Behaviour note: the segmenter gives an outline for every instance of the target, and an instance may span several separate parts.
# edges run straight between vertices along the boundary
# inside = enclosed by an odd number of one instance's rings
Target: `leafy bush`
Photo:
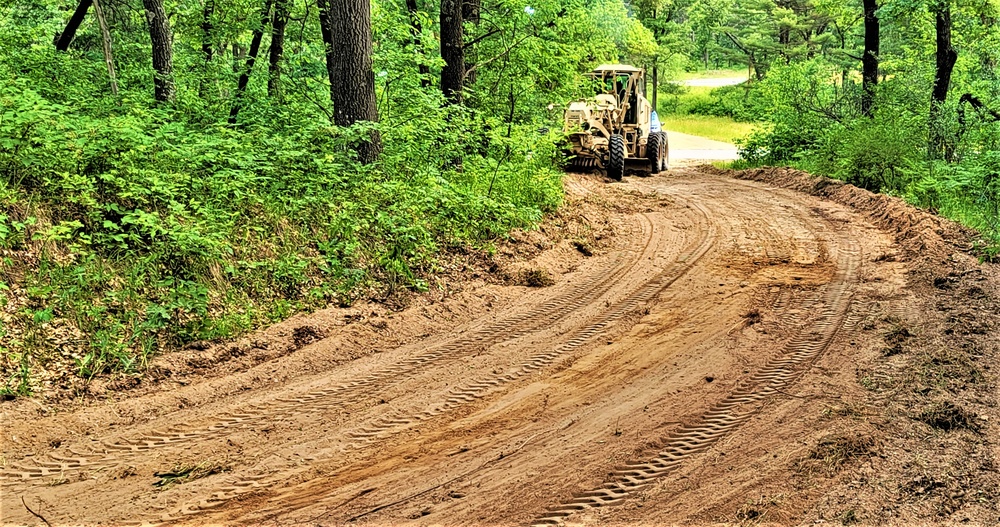
[[[197,340],[230,336],[301,309],[334,301],[348,304],[360,294],[381,294],[400,288],[423,289],[443,246],[486,244],[516,227],[529,227],[560,203],[562,190],[555,136],[524,125],[500,126],[472,122],[466,113],[434,101],[382,129],[386,148],[379,164],[364,167],[353,160],[352,142],[367,134],[365,125],[340,130],[323,120],[296,115],[289,124],[264,119],[241,129],[192,123],[172,111],[135,107],[96,117],[50,101],[23,85],[0,87],[0,246],[14,256],[0,271],[0,281],[23,286],[24,302],[17,315],[24,326],[23,335],[0,334],[8,390],[26,391],[25,367],[33,360],[53,360],[52,349],[43,343],[51,323],[68,323],[81,331],[72,359],[80,376],[141,369],[157,350]]]
[[[921,121],[914,119],[907,120],[881,113],[873,119],[862,118],[851,121],[845,126],[835,123],[822,132],[821,139],[815,150],[810,156],[815,167],[814,172],[842,179],[857,186],[876,192],[886,191],[898,194],[906,188],[922,165],[922,149],[926,140]]]

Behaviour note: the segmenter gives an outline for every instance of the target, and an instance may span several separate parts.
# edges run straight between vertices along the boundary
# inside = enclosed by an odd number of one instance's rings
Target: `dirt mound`
[[[955,251],[970,252],[979,236],[976,232],[947,219],[916,208],[901,199],[881,194],[876,194],[841,181],[786,167],[766,167],[739,171],[721,170],[706,164],[698,169],[705,171],[741,179],[761,182],[824,198],[849,207],[864,215],[876,226],[893,234],[900,246],[910,255],[932,255],[936,257],[948,257]]]
[[[853,426],[870,429],[865,431],[885,447],[824,494],[814,506],[818,518],[873,524],[902,524],[956,522],[978,525],[1000,525],[996,504],[1000,497],[1000,477],[994,468],[1000,452],[996,439],[998,370],[1000,363],[1000,265],[979,262],[973,248],[979,239],[977,232],[908,204],[898,198],[876,194],[839,181],[788,168],[764,168],[740,171],[721,170],[706,166],[698,169],[718,175],[758,182],[815,196],[849,207],[873,225],[894,237],[896,248],[872,257],[872,264],[905,270],[905,283],[895,294],[887,294],[883,278],[869,274],[870,287],[861,289],[855,302],[872,310],[862,330],[879,335],[881,342],[853,353],[857,385],[862,388],[852,402]]]

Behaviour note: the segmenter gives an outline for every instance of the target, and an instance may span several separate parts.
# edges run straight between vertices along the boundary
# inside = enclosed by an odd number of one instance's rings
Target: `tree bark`
[[[331,100],[333,100],[332,86],[334,85],[337,72],[335,65],[335,57],[333,53],[335,46],[330,9],[330,0],[317,0],[317,4],[319,8],[318,13],[321,33],[324,43],[324,49],[328,74],[331,87]]]
[[[215,0],[206,0],[205,4],[203,8],[201,28],[202,32],[201,41],[201,48],[204,59],[204,63],[201,76],[199,79],[199,96],[203,99],[207,97],[207,89],[210,72],[210,65],[213,59],[214,53],[213,39],[214,25],[212,21],[215,7]]]
[[[154,96],[157,101],[164,102],[170,102],[174,101],[176,94],[172,70],[172,43],[171,32],[168,19],[164,9],[163,0],[143,0],[152,46],[152,61],[154,72]]]
[[[462,0],[462,16],[463,22],[470,22],[478,28],[480,24],[481,0]],[[475,84],[477,74],[476,70],[472,70],[465,73],[463,82],[465,86],[471,86]],[[468,57],[463,57],[463,63],[468,62],[475,63],[477,60],[474,44],[468,48]],[[464,41],[461,45],[465,46]]]
[[[360,121],[379,122],[375,93],[375,80],[372,59],[373,45],[371,27],[371,9],[369,0],[326,0],[328,9],[327,13],[332,44],[327,55],[327,66],[331,84],[331,98],[334,104],[334,123],[338,126],[350,126]],[[356,145],[359,160],[366,164],[375,161],[382,150],[381,137],[377,130],[373,130],[368,140]]]
[[[936,25],[936,72],[932,92],[932,100],[937,103],[944,103],[946,100],[953,68],[957,60],[957,52],[952,45],[951,32],[951,22],[950,3],[946,0],[938,3],[935,13]]]
[[[429,87],[431,83],[429,66],[424,62],[425,56],[423,45],[421,40],[422,30],[422,26],[418,14],[419,10],[416,0],[406,0],[406,5],[411,25],[411,31],[416,52],[419,56],[421,61],[418,65],[418,72],[420,76],[421,87],[425,88]]]
[[[202,42],[201,46],[203,55],[204,55],[206,64],[213,60],[213,43],[212,34],[214,30],[214,26],[212,22],[212,17],[214,13],[215,4],[214,0],[207,0],[204,7],[201,27],[202,31]]]
[[[481,4],[481,0],[462,0],[462,15],[463,21],[471,22],[476,25],[479,25],[480,21]]]
[[[953,148],[949,147],[948,142],[938,123],[941,110],[946,100],[950,85],[950,80],[954,66],[957,60],[957,52],[952,45],[951,32],[951,19],[950,0],[939,0],[932,5],[935,16],[936,25],[936,66],[929,117],[929,153],[932,158],[937,158],[943,154],[945,159],[951,160]]]
[[[654,62],[652,68],[652,99],[651,97],[652,109],[653,111],[657,111],[658,95],[658,67],[657,62]]]
[[[111,36],[103,10],[97,0],[92,0],[102,34],[103,51],[108,72],[113,96],[118,97],[118,88],[112,50]]]
[[[878,7],[877,0],[863,0],[865,34],[864,39],[864,51],[862,57],[862,91],[861,106],[862,114],[872,118],[875,98],[875,89],[878,82],[880,35],[880,22],[876,15]]]
[[[288,4],[288,0],[275,0],[274,12],[272,20],[272,31],[271,42],[269,50],[269,64],[268,93],[269,97],[279,100],[281,99],[281,65],[283,54],[285,31],[289,17]]]
[[[268,22],[271,9],[272,0],[266,0],[261,16],[261,23],[254,31],[245,66],[239,78],[233,106],[228,120],[229,124],[235,124],[249,80],[254,65],[257,57],[265,28]]]
[[[236,41],[232,45],[232,69],[234,74],[240,74],[242,66],[245,62],[247,52],[246,48]]]
[[[462,9],[462,0],[442,0],[440,9],[441,53],[442,58],[445,62],[441,75],[441,87],[444,94],[452,103],[458,104],[462,103],[462,87],[466,72],[465,67]]]
[[[67,24],[64,30],[57,39],[55,43],[56,49],[60,51],[67,51],[90,6],[93,0],[81,0]]]

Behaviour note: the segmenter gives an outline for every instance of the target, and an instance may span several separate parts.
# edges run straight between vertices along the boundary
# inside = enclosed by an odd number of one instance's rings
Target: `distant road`
[[[688,134],[668,130],[669,154],[671,166],[688,166],[710,161],[726,161],[738,159],[737,149],[735,145]]]

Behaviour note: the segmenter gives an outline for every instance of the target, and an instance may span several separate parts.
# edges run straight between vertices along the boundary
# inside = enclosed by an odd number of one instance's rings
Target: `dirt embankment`
[[[298,317],[240,342],[168,354],[157,365],[158,378],[133,387],[108,385],[75,402],[4,403],[3,522],[37,523],[23,503],[54,524],[146,522],[209,524],[702,524],[938,524],[995,525],[1000,522],[996,390],[1000,296],[999,268],[974,259],[971,233],[890,198],[781,168],[733,173],[702,167],[610,184],[593,175],[567,178],[568,206],[538,232],[518,234],[490,264],[458,263],[432,293],[413,297],[397,310],[368,305]]]

